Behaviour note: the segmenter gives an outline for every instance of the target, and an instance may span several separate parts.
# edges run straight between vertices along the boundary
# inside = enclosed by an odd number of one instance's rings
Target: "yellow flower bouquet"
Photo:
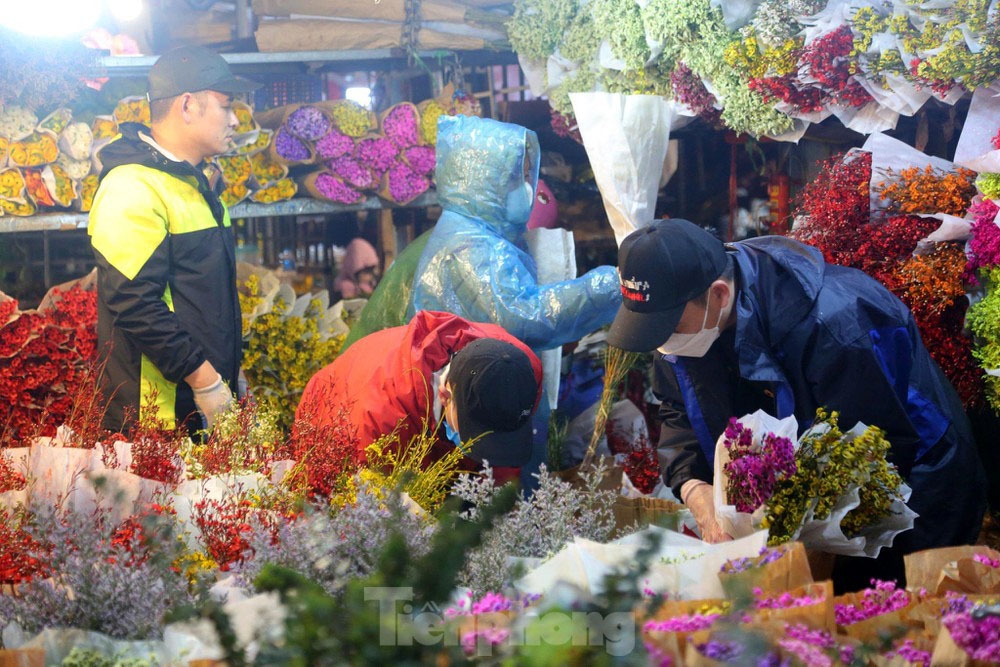
[[[88,212],[91,208],[96,191],[99,184],[99,175],[95,173],[91,173],[81,180],[78,187],[78,196],[74,203],[74,208],[83,212]]]
[[[117,123],[113,116],[96,116],[91,126],[93,136],[94,140],[111,139],[115,137],[118,133]]]
[[[147,126],[150,124],[150,110],[148,100],[143,96],[129,96],[120,100],[114,109],[113,116],[117,124],[129,122],[140,123]]]
[[[71,121],[72,117],[72,113],[70,109],[66,108],[58,108],[39,122],[37,129],[49,131],[57,135],[61,133]]]
[[[297,185],[293,179],[289,178],[283,178],[269,183],[266,186],[252,193],[250,197],[251,200],[258,203],[272,203],[289,199],[295,196],[297,192]]]
[[[37,131],[22,140],[11,142],[9,146],[9,160],[12,165],[22,167],[36,167],[54,162],[58,156],[58,149],[55,135],[46,131]]]

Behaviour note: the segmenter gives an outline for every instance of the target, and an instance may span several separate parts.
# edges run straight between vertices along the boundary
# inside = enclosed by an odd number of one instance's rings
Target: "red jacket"
[[[516,346],[528,355],[539,387],[535,400],[536,408],[541,395],[542,363],[529,348],[497,325],[469,322],[456,315],[434,311],[419,311],[407,325],[374,332],[357,341],[335,360],[313,376],[306,386],[297,411],[297,417],[309,420],[317,425],[330,425],[342,408],[347,408],[350,421],[358,428],[361,447],[365,447],[400,424],[400,443],[407,443],[422,430],[425,419],[430,429],[438,426],[433,414],[434,395],[433,374],[449,362],[451,356],[473,341],[485,337],[500,339]]]

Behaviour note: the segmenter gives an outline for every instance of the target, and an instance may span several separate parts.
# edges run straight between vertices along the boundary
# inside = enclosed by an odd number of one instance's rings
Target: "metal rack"
[[[340,204],[328,201],[301,197],[268,204],[245,202],[229,208],[231,219],[313,215],[399,208],[419,208],[437,205],[436,193],[431,191],[402,206],[389,203],[374,197],[368,199],[358,204]],[[0,216],[0,233],[34,232],[43,231],[64,231],[87,228],[88,213],[54,212],[24,217]]]

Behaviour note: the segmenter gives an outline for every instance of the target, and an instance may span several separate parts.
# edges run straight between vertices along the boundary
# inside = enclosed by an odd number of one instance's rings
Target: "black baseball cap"
[[[459,433],[464,443],[475,439],[470,456],[479,461],[486,460],[493,466],[512,467],[524,465],[530,457],[532,444],[531,417],[535,409],[538,387],[534,371],[526,353],[511,343],[491,338],[481,338],[470,343],[456,353],[451,363],[448,378],[456,405]]]
[[[728,261],[723,242],[686,219],[659,220],[628,235],[619,247],[619,274],[621,283],[622,303],[607,336],[608,344],[628,351],[648,352],[663,344],[674,332],[688,302],[703,293],[725,271]]]
[[[258,89],[261,85],[235,76],[222,56],[202,46],[183,46],[171,50],[161,56],[151,68],[148,75],[148,97],[149,101],[171,98],[186,92],[195,92],[209,90],[228,94],[247,93]]]

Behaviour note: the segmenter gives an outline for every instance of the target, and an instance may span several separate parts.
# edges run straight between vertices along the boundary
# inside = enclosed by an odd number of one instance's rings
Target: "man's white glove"
[[[204,420],[207,430],[211,430],[218,416],[227,411],[231,406],[234,400],[233,394],[227,385],[222,380],[221,375],[217,374],[217,378],[215,382],[205,387],[193,389],[194,399],[197,408]]]
[[[712,485],[700,480],[690,480],[682,486],[681,493],[684,504],[690,509],[701,532],[703,541],[710,543],[715,543],[732,540],[730,536],[723,531],[717,522],[715,514]]]

